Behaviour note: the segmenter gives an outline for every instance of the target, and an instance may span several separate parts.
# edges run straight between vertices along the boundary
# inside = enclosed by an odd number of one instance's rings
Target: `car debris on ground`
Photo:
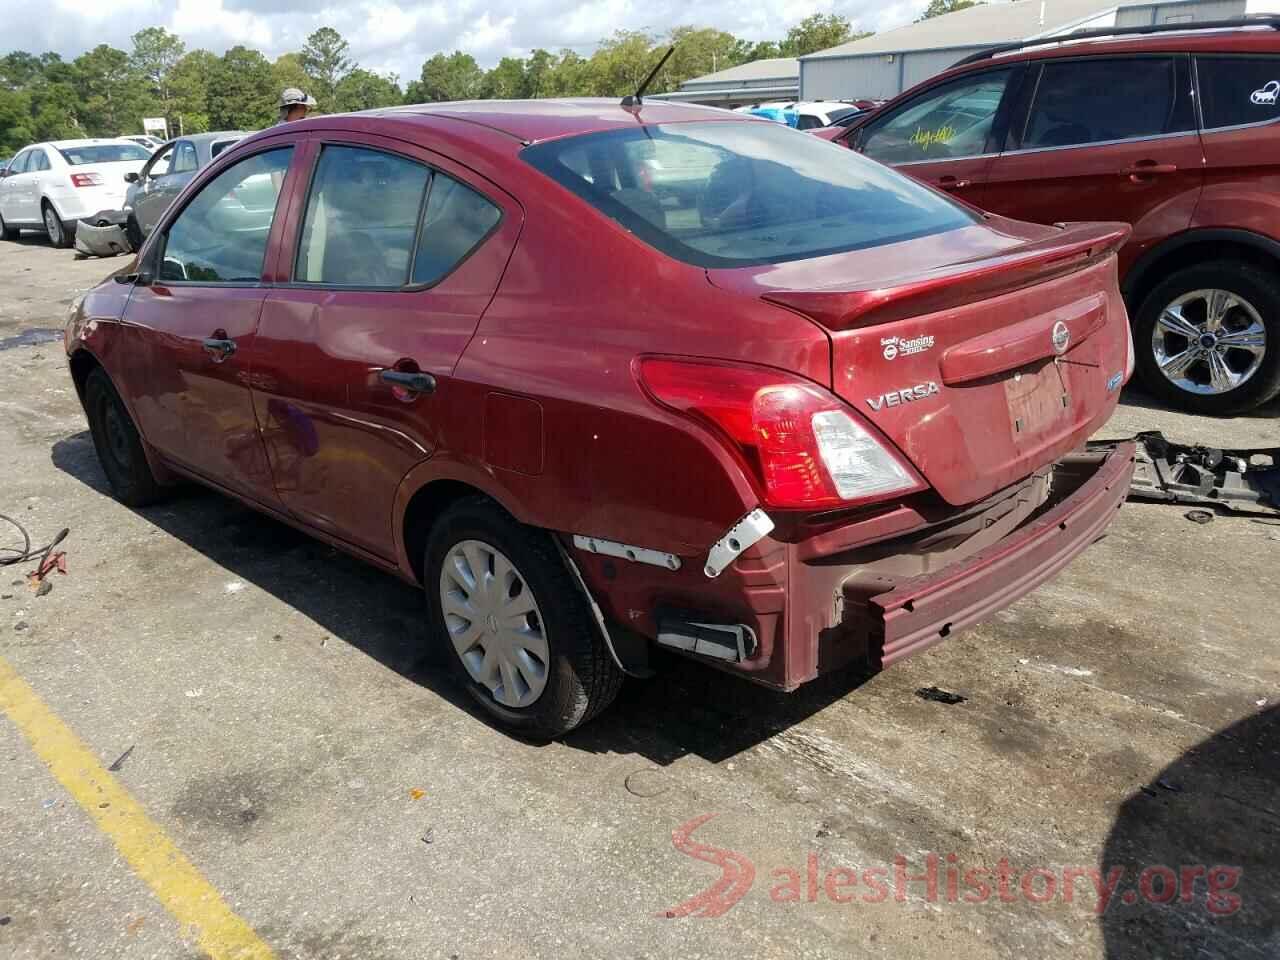
[[[1130,499],[1183,504],[1196,504],[1240,512],[1280,513],[1280,447],[1245,449],[1222,449],[1168,441],[1160,431],[1139,432],[1133,439],[1137,446],[1135,471],[1130,486]],[[1186,517],[1200,523],[1210,522],[1191,515],[1202,511],[1190,511]]]

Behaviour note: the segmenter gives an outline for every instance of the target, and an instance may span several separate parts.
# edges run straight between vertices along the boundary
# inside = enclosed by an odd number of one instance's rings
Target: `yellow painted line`
[[[0,657],[0,710],[18,727],[47,768],[114,843],[122,856],[187,933],[197,938],[200,948],[213,960],[269,960],[275,955],[244,920],[235,914],[219,894],[140,805],[100,763],[90,750],[4,659]]]

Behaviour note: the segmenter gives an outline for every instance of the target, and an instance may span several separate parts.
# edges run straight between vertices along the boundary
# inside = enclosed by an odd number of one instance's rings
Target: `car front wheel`
[[[95,449],[115,497],[130,507],[144,506],[160,498],[162,489],[155,479],[148,464],[139,434],[124,404],[104,370],[96,367],[88,376],[84,392],[85,408]]]
[[[1280,392],[1280,280],[1254,265],[1232,261],[1218,261],[1190,267],[1169,276],[1148,295],[1139,309],[1134,331],[1138,371],[1146,388],[1168,404],[1199,414],[1220,415],[1257,407]]]
[[[431,629],[445,644],[450,662],[459,682],[492,718],[513,731],[536,737],[557,737],[588,721],[613,701],[623,677],[610,655],[582,592],[548,534],[520,524],[489,500],[477,498],[458,502],[437,521],[427,541],[424,569]]]

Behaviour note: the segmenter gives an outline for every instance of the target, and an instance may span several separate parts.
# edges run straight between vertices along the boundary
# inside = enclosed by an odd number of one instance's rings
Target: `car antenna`
[[[634,95],[626,95],[621,102],[621,106],[625,108],[640,108],[643,104],[642,96],[658,73],[673,53],[675,48],[674,43],[667,51],[640,85]]]

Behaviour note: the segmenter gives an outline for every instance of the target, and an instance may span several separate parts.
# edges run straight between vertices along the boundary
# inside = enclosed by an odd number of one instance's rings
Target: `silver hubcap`
[[[1160,313],[1152,334],[1152,346],[1155,362],[1166,378],[1181,389],[1195,394],[1214,395],[1226,393],[1241,386],[1258,371],[1266,352],[1266,328],[1259,313],[1248,301],[1228,290],[1204,289],[1190,292],[1176,299]]]
[[[513,708],[525,707],[535,702],[546,687],[549,657],[543,617],[524,577],[503,553],[482,541],[468,540],[457,543],[445,557],[439,587],[445,623],[455,650],[472,679],[489,690],[496,703]]]

